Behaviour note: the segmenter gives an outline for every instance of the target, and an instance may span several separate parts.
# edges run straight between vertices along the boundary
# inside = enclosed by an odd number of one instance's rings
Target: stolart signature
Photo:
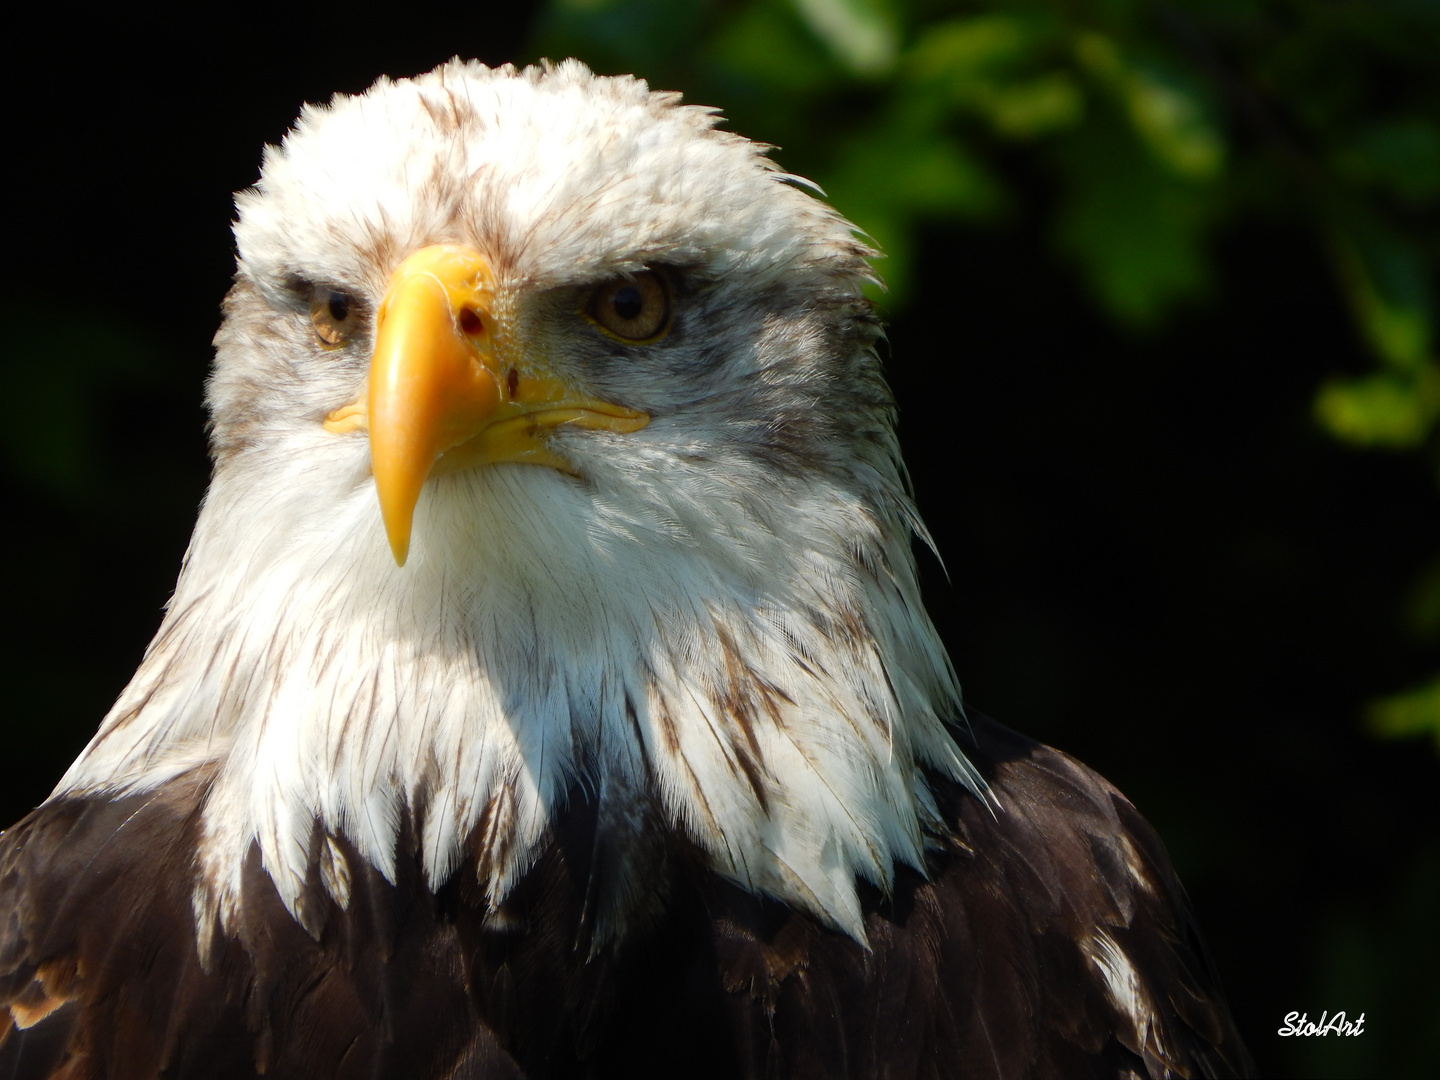
[[[1365,1017],[1363,1012],[1353,1021],[1348,1020],[1345,1012],[1341,1011],[1331,1016],[1327,1011],[1322,1013],[1318,1021],[1313,1022],[1308,1019],[1308,1014],[1296,1011],[1285,1014],[1284,1025],[1278,1031],[1279,1036],[1323,1036],[1332,1034],[1354,1036],[1362,1034]]]

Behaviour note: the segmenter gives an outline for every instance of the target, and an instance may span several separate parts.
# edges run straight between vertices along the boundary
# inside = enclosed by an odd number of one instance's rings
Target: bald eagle
[[[522,70],[458,62],[306,110],[237,204],[237,263],[208,387],[214,474],[164,620],[134,677],[46,803],[0,837],[0,1078],[1028,1077],[1236,1075],[1250,1068],[1181,888],[1156,835],[1117,791],[1077,762],[962,708],[952,668],[920,601],[910,538],[926,536],[904,486],[892,404],[875,351],[882,331],[863,292],[872,253],[850,224],[707,110],[572,62]]]

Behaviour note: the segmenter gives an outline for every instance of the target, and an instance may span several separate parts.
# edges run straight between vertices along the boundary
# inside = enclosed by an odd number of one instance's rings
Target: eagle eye
[[[670,295],[664,279],[657,271],[645,270],[633,275],[606,283],[594,291],[585,310],[587,317],[608,334],[623,341],[633,343],[650,343],[662,337],[669,330],[671,315]]]
[[[343,345],[351,335],[357,321],[354,304],[346,293],[319,284],[312,291],[310,301],[311,320],[318,338],[322,346],[331,348]]]

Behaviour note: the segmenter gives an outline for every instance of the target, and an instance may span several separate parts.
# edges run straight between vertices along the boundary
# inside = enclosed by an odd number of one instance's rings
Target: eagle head
[[[392,879],[397,858],[418,857],[433,888],[465,868],[498,906],[575,798],[600,802],[603,842],[621,849],[657,828],[690,841],[719,873],[861,936],[857,878],[888,886],[896,862],[919,866],[936,817],[926,770],[982,788],[944,727],[960,706],[952,670],[919,599],[910,537],[923,532],[904,488],[891,401],[874,348],[882,332],[861,288],[873,275],[853,227],[745,139],[717,128],[715,114],[631,78],[599,78],[577,62],[520,70],[453,61],[428,74],[307,108],[237,203],[237,263],[208,389],[215,470],[171,604],[141,666],[59,792],[140,792],[194,769],[208,770],[197,914],[224,922],[233,911],[242,865],[255,848],[286,904],[304,922],[306,883],[318,879],[343,907],[349,886],[337,837]]]

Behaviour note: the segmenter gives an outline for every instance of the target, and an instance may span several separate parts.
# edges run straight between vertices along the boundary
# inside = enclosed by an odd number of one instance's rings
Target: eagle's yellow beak
[[[578,394],[527,357],[495,315],[493,274],[484,258],[469,247],[438,244],[413,253],[396,270],[375,316],[375,341],[366,398],[330,414],[324,425],[335,433],[368,427],[373,471],[387,537],[398,566],[407,560],[414,510],[424,483],[432,473],[498,462],[524,462],[568,470],[569,463],[549,448],[547,435],[561,424],[631,433],[649,423],[646,414]]]

